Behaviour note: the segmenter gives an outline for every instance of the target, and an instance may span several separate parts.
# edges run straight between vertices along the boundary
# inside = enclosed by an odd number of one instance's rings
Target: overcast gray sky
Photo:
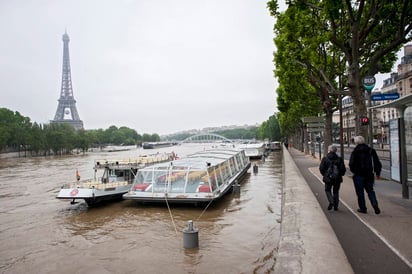
[[[111,125],[131,127],[139,133],[153,133],[166,134],[188,129],[201,129],[205,127],[262,123],[276,112],[276,80],[273,75],[273,32],[274,18],[270,16],[266,6],[266,0],[40,0],[0,1],[0,54],[0,106],[16,111],[38,123],[47,123],[54,118],[60,93],[63,51],[62,36],[66,29],[70,39],[70,58],[74,96],[77,101],[77,109],[86,129],[107,128]],[[382,77],[378,77],[376,87],[381,87]]]
[[[25,1],[0,1],[0,53],[0,80],[1,106],[16,111],[38,123],[47,123],[54,118],[60,93],[63,51],[62,36],[66,29],[70,39],[69,48],[74,96],[77,101],[77,109],[86,129],[107,128],[111,125],[131,127],[139,133],[154,133],[165,134],[187,129],[198,129],[213,126],[255,124],[265,121],[276,111],[276,81],[273,75],[273,20],[266,7],[266,0],[115,0],[61,0],[29,0]]]

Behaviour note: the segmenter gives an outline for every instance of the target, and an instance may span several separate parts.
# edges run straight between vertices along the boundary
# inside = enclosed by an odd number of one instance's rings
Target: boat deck
[[[121,186],[131,185],[132,184],[127,181],[119,181],[104,183],[98,181],[94,181],[88,180],[87,181],[83,181],[70,183],[63,185],[62,189],[63,188],[69,189],[78,188],[93,189],[91,188],[100,189],[115,188]]]

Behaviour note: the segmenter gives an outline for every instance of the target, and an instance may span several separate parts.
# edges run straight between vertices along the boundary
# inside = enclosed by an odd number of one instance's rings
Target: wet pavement
[[[377,216],[373,211],[367,198],[368,214],[357,213],[357,200],[350,171],[344,177],[340,192],[340,205],[338,211],[327,211],[328,202],[324,191],[324,187],[319,170],[320,160],[292,148],[289,151],[297,166],[316,197],[324,213],[331,225],[355,273],[412,273],[412,243],[410,239],[412,232],[412,199],[402,199],[402,189],[399,183],[388,180],[376,180],[375,190],[382,213]],[[349,164],[346,162],[347,170]]]

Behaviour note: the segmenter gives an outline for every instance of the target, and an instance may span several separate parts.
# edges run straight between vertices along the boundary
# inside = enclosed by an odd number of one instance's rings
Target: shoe
[[[328,206],[327,210],[331,210],[333,206],[334,205],[330,203]]]
[[[374,206],[375,215],[376,214],[380,214],[381,211],[380,210],[378,206]]]
[[[364,213],[362,214],[367,214],[367,210],[365,210],[357,209],[357,212]]]
[[[338,206],[334,207],[334,211],[338,211],[338,207],[336,207]]]

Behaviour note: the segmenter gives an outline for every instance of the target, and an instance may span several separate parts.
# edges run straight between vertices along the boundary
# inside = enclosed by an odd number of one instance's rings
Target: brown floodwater
[[[230,193],[208,207],[180,206],[152,205],[142,204],[129,200],[120,201],[89,208],[83,202],[73,205],[66,200],[55,199],[61,185],[75,180],[75,169],[79,169],[82,179],[94,177],[93,164],[96,159],[125,159],[140,155],[158,152],[175,152],[181,157],[189,153],[204,149],[207,145],[184,144],[186,145],[151,150],[133,149],[126,151],[110,152],[98,151],[76,156],[37,158],[0,158],[0,273],[272,273],[274,267],[280,230],[282,187],[282,152],[272,152],[266,161],[254,161],[258,166],[258,173],[253,175],[252,168],[241,182],[240,194]],[[187,226],[188,220],[193,220],[194,226],[198,228],[199,248],[184,249],[182,232]]]

